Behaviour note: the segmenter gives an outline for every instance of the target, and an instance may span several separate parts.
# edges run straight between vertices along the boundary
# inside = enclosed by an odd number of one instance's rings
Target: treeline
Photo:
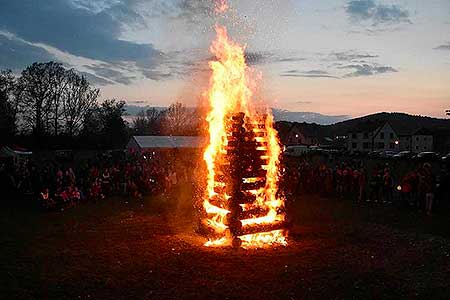
[[[145,110],[141,110],[133,120],[131,128],[134,135],[169,135],[192,136],[201,134],[200,129],[202,126],[202,121],[201,114],[198,109],[193,108],[189,108],[179,102],[177,102],[167,107],[169,108],[163,110],[155,108],[150,108]]]
[[[47,63],[35,63],[28,67],[17,78],[10,70],[0,71],[0,133],[2,137],[2,143],[14,142],[19,139],[34,147],[49,147],[61,145],[69,146],[80,144],[96,147],[113,148],[124,144],[128,138],[128,130],[125,122],[122,118],[125,111],[125,102],[112,99],[99,102],[100,91],[92,86],[87,80],[73,69],[66,69],[60,63],[49,62]]]
[[[19,141],[20,144],[34,148],[105,148],[110,149],[123,147],[128,140],[130,135],[195,135],[199,133],[200,119],[196,110],[188,108],[180,103],[173,104],[165,110],[149,109],[141,112],[128,123],[123,119],[126,111],[125,102],[112,99],[100,101],[100,90],[92,86],[85,77],[81,75],[73,69],[65,69],[62,64],[55,62],[46,63],[35,63],[23,70],[20,76],[16,76],[9,70],[0,71],[0,128],[1,144],[13,143]]]

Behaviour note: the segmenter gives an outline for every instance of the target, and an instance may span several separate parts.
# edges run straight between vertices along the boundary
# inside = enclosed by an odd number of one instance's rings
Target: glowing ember
[[[268,110],[263,113],[252,106],[254,83],[250,74],[250,70],[245,61],[244,48],[228,38],[226,27],[216,26],[217,37],[210,49],[217,59],[208,63],[212,71],[209,90],[205,94],[209,102],[210,108],[207,116],[209,137],[209,144],[204,153],[204,158],[208,171],[206,196],[203,205],[205,213],[203,224],[209,230],[210,239],[205,246],[241,246],[245,248],[286,245],[285,232],[284,200],[277,198],[280,148],[276,131],[273,126],[273,117]],[[219,1],[225,6],[219,6],[226,10],[227,6],[225,1]]]

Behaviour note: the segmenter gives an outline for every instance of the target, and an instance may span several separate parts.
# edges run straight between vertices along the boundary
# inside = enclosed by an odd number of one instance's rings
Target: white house
[[[360,152],[381,151],[385,150],[400,151],[400,137],[388,122],[383,123],[385,124],[369,123],[361,125],[352,132],[348,134],[348,150],[351,152]]]
[[[387,121],[374,135],[373,142],[373,150],[375,151],[390,150],[395,151],[399,151],[400,145],[399,137],[392,127]]]

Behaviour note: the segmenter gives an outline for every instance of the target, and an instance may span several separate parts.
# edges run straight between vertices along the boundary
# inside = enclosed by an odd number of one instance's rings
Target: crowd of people
[[[411,166],[407,172],[400,173],[387,163],[378,163],[367,168],[364,162],[345,162],[332,166],[323,162],[316,163],[304,158],[298,161],[286,165],[282,183],[288,198],[295,199],[300,194],[317,194],[338,199],[350,199],[356,204],[392,204],[402,207],[407,207],[421,210],[430,215],[440,206],[449,204],[450,194],[450,177],[447,167],[443,166],[438,172],[434,171],[431,163],[424,163],[417,166]]]
[[[25,198],[37,199],[41,207],[48,210],[65,209],[86,201],[102,201],[106,198],[119,195],[129,199],[141,200],[144,195],[169,194],[181,186],[196,185],[191,171],[193,161],[189,155],[179,155],[179,153],[129,153],[117,158],[101,156],[83,163],[72,164],[44,163],[39,167],[29,161],[13,164],[4,164],[0,166],[0,184],[4,199]],[[299,195],[312,194],[339,199],[350,199],[356,204],[393,204],[398,206],[419,209],[430,215],[440,206],[449,204],[450,194],[450,179],[448,170],[444,165],[439,172],[428,163],[424,163],[399,172],[399,168],[383,163],[374,164],[361,161],[351,161],[332,164],[314,161],[305,157],[299,160],[284,163],[284,170],[281,177],[281,189],[289,199],[297,199]]]
[[[4,164],[0,167],[1,187],[6,199],[23,198],[37,199],[37,203],[45,210],[63,210],[85,201],[101,201],[108,197],[121,195],[129,199],[141,200],[145,194],[167,194],[173,191],[178,184],[189,181],[188,170],[184,163],[180,160],[180,156],[169,153],[151,153],[144,155],[137,153],[129,153],[125,156],[115,159],[111,157],[99,157],[78,165],[77,167],[66,164],[53,162],[44,164],[39,167],[29,161],[25,161],[18,164]]]

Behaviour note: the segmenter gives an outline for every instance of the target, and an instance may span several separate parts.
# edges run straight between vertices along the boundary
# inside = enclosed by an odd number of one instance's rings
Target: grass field
[[[215,249],[202,247],[203,239],[194,234],[190,204],[186,196],[178,204],[159,198],[148,199],[143,203],[127,203],[121,199],[111,199],[102,203],[83,204],[64,212],[43,213],[30,209],[3,209],[0,215],[1,295],[6,299],[296,299],[311,298],[330,299],[433,298],[450,299],[450,222],[448,217],[441,216],[427,217],[419,213],[402,211],[389,207],[353,207],[350,203],[305,196],[297,200],[293,211],[295,222],[288,246],[274,249],[247,250]]]

